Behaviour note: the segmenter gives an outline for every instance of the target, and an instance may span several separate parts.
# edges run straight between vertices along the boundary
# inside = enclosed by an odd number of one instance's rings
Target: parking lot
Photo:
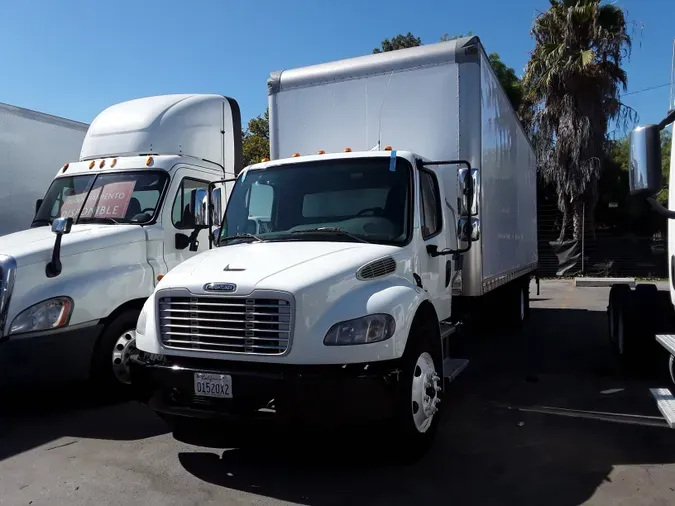
[[[607,288],[576,288],[568,281],[543,281],[539,297],[533,289],[531,320],[521,335],[506,335],[494,330],[456,344],[459,351],[472,361],[463,375],[453,384],[447,396],[442,425],[434,448],[423,460],[412,466],[395,465],[381,449],[389,443],[349,434],[329,433],[318,439],[293,434],[244,449],[219,449],[193,446],[175,440],[162,421],[142,405],[131,401],[104,405],[76,400],[80,386],[67,390],[48,384],[39,392],[26,392],[23,399],[5,404],[0,422],[0,505],[67,505],[109,504],[114,505],[225,504],[254,505],[300,504],[313,506],[450,504],[465,505],[665,505],[675,503],[675,432],[666,427],[647,388],[659,384],[659,379],[625,377],[613,359],[607,341],[606,318]]]

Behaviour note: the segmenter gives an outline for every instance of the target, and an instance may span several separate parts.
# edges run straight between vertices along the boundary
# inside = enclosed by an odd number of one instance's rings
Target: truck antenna
[[[383,108],[387,97],[387,93],[394,73],[393,69],[390,74],[381,104],[379,113],[378,122],[378,127],[377,144],[376,149],[379,150],[381,149],[381,132],[382,118]]]

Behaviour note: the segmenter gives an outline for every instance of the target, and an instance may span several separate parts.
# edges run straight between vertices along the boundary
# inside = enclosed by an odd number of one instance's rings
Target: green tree
[[[598,183],[602,169],[608,121],[617,120],[625,125],[634,117],[632,110],[621,103],[619,92],[627,88],[627,76],[621,65],[623,58],[629,54],[631,42],[623,9],[613,4],[606,4],[599,0],[550,0],[550,8],[536,18],[531,32],[535,39],[535,46],[526,67],[523,83],[525,92],[524,101],[531,117],[530,131],[536,148],[540,172],[545,182],[554,186],[558,196],[558,206],[564,216],[559,239],[563,240],[569,219],[573,219],[573,239],[581,238],[583,212],[590,213],[591,224],[598,195]]]
[[[269,123],[269,111],[267,108],[265,113],[249,120],[247,128],[242,134],[242,147],[244,162],[244,166],[259,162],[264,158],[269,158],[270,154]]]
[[[414,47],[422,45],[421,38],[415,36],[409,32],[406,35],[400,34],[390,39],[384,39],[381,44],[381,47],[373,49],[373,53],[375,54],[397,50],[407,48]]]

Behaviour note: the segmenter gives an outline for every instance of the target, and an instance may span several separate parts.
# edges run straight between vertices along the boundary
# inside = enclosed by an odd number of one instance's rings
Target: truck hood
[[[86,251],[101,249],[114,245],[125,244],[145,240],[145,233],[139,225],[116,225],[82,224],[73,226],[70,233],[63,236],[61,246],[61,258],[79,254]],[[43,226],[24,230],[11,234],[0,236],[0,254],[10,255],[16,260],[19,267],[50,261],[56,236],[48,226]]]
[[[236,294],[246,294],[257,288],[266,289],[291,290],[314,284],[318,279],[335,276],[346,271],[356,273],[357,269],[369,261],[399,252],[400,248],[392,246],[361,243],[293,241],[291,242],[247,243],[221,247],[191,258],[174,268],[159,284],[156,288],[186,288],[195,293],[204,292],[203,285],[212,282],[233,283],[237,285]]]

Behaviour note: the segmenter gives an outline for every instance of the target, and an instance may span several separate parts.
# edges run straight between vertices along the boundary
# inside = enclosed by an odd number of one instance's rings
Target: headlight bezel
[[[69,325],[74,307],[74,303],[71,297],[65,296],[58,296],[43,300],[25,309],[13,318],[8,330],[8,336],[20,336],[24,334],[59,329]],[[40,311],[45,312],[51,310],[60,304],[61,310],[55,314],[53,318],[41,324],[36,325],[34,321],[32,326],[22,325],[21,319],[27,319],[34,318]]]
[[[390,339],[395,334],[396,324],[394,317],[386,313],[374,313],[351,319],[342,321],[331,326],[324,338],[322,343],[326,346],[336,347],[343,346],[357,346],[381,343]],[[340,340],[340,331],[346,327],[353,327],[356,325],[366,326],[359,329],[366,331],[362,334],[360,334],[348,341]],[[368,335],[371,330],[371,324],[381,324],[382,333],[375,339],[368,340]],[[362,335],[364,339],[356,339]]]

